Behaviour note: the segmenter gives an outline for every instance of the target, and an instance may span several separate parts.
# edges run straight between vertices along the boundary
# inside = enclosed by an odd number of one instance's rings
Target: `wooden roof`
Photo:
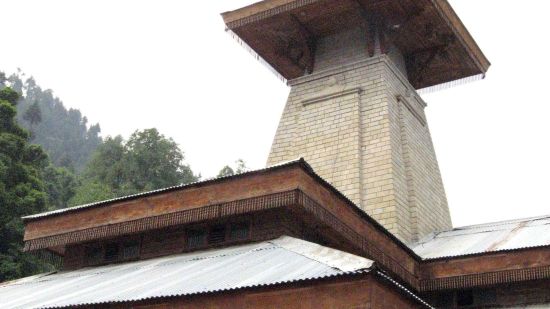
[[[304,75],[304,68],[282,52],[284,42],[289,40],[300,41],[306,45],[319,38],[361,25],[368,19],[374,19],[381,24],[387,33],[387,38],[404,54],[411,84],[418,89],[448,82],[484,73],[488,70],[490,63],[446,0],[265,0],[240,9],[221,14],[226,25],[288,81]]]
[[[25,251],[46,249],[62,255],[64,246],[110,238],[211,220],[220,220],[232,216],[246,214],[257,214],[265,210],[287,210],[324,233],[337,233],[345,243],[350,244],[360,255],[372,260],[395,278],[418,291],[428,291],[466,288],[550,278],[550,251],[547,246],[490,252],[432,260],[423,259],[314,172],[304,160],[300,159],[257,171],[169,188],[65,210],[25,217]]]

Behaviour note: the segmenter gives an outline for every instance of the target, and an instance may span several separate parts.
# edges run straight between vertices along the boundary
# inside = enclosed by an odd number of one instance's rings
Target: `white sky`
[[[178,0],[116,1],[0,0],[3,44],[0,49],[0,70],[10,73],[19,67],[29,75],[33,75],[42,87],[53,89],[68,107],[78,108],[93,122],[100,122],[103,135],[129,135],[133,130],[155,127],[178,142],[186,154],[187,162],[205,177],[214,176],[221,167],[242,157],[251,168],[263,168],[289,89],[227,35],[219,13],[254,2],[254,0],[213,0],[192,2]],[[541,0],[449,0],[493,65],[486,80],[424,96],[429,105],[427,112],[455,226],[522,217],[550,214],[549,187],[550,159],[550,98],[544,91],[550,88],[548,76],[550,48],[547,21],[550,2]]]

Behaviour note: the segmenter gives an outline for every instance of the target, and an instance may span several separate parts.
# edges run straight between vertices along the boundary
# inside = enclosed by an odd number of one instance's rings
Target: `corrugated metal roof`
[[[435,233],[429,236],[412,246],[413,250],[424,259],[432,259],[501,251],[547,246],[550,246],[550,216],[542,216],[531,218],[514,220],[483,224],[457,228],[447,231]]]
[[[1,308],[56,308],[79,305],[133,301],[155,298],[196,294],[317,279],[356,273],[367,272],[374,265],[371,260],[301,240],[285,236],[275,240],[226,248],[195,252],[147,260],[34,276],[0,285]]]

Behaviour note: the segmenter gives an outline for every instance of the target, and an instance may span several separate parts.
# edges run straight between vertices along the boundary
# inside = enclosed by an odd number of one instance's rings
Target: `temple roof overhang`
[[[417,291],[428,291],[459,288],[550,278],[550,252],[547,234],[548,218],[544,217],[458,229],[440,233],[413,246],[414,251],[383,227],[331,185],[316,174],[302,158],[263,169],[251,171],[233,176],[219,178],[51,212],[25,217],[25,249],[31,251],[46,249],[62,255],[66,246],[177,226],[189,225],[198,222],[226,220],[232,216],[260,214],[264,211],[283,211],[304,221],[304,228],[331,236],[337,236],[345,250],[372,260],[396,279]]]
[[[315,40],[349,28],[364,27],[368,36],[369,24],[384,32],[384,39],[399,49],[405,58],[411,84],[417,89],[424,88],[486,73],[490,64],[464,25],[446,0],[265,0],[240,9],[222,14],[226,26],[285,79],[290,80],[303,76],[313,65]],[[302,53],[311,56],[298,58],[293,55],[295,46],[302,47]]]

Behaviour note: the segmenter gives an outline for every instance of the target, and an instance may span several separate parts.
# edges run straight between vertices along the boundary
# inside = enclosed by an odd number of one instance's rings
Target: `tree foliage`
[[[219,172],[217,176],[218,177],[233,176],[231,175],[240,174],[246,172],[248,169],[243,159],[238,159],[235,163],[236,167],[234,169],[228,165],[224,166]]]
[[[28,107],[24,114],[22,118],[30,124],[30,128],[31,134],[33,131],[33,126],[34,126],[42,121],[42,116],[40,107],[36,101]]]
[[[32,274],[41,269],[43,265],[30,255],[26,255],[21,252],[21,246],[23,242],[23,226],[20,217],[46,210],[46,197],[41,172],[48,164],[47,156],[38,145],[32,145],[28,143],[29,133],[16,123],[16,107],[18,99],[18,94],[10,88],[3,88],[0,92],[0,240],[0,281],[16,278]]]
[[[100,200],[148,191],[196,181],[201,177],[194,175],[190,167],[184,163],[184,154],[174,140],[166,137],[153,128],[134,132],[126,142],[122,137],[107,137],[97,149],[82,175],[82,182],[71,202],[74,205],[84,204]]]
[[[50,164],[42,171],[43,179],[47,196],[47,205],[49,210],[53,210],[68,207],[70,201],[76,193],[76,189],[78,185],[77,178],[69,169],[62,167],[56,167]]]
[[[155,129],[137,131],[126,141],[120,136],[103,139],[99,137],[100,129],[98,125],[87,126],[87,119],[76,109],[66,109],[58,98],[54,97],[51,90],[42,90],[32,78],[24,79],[22,72],[8,77],[0,71],[0,282],[33,274],[52,267],[32,256],[21,252],[23,229],[22,216],[111,198],[196,181],[200,178],[184,161],[184,154],[174,140],[161,134]],[[29,142],[32,133],[33,144]],[[78,176],[75,172],[82,171]]]
[[[26,78],[23,72],[19,71],[7,78],[0,71],[0,89],[9,85],[16,93],[25,94],[17,106],[18,120],[21,125],[32,132],[33,142],[42,146],[55,166],[62,166],[81,171],[101,141],[99,134],[101,129],[98,124],[88,126],[88,121],[78,109],[67,109],[59,98],[55,97],[52,90],[43,90],[32,77]]]
[[[235,173],[233,169],[228,165],[226,165],[220,170],[217,176],[218,177],[225,177],[235,175]]]

